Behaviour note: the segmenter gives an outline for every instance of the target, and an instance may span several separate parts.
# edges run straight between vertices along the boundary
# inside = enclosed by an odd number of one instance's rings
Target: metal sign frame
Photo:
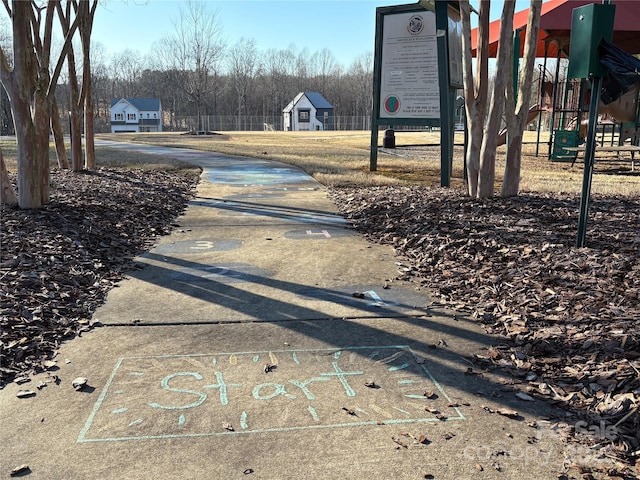
[[[450,47],[455,46],[456,24],[460,19],[458,2],[435,1],[430,3],[430,7],[424,8],[420,3],[376,8],[376,28],[374,62],[373,104],[371,126],[370,171],[377,171],[378,138],[380,126],[413,126],[440,127],[441,137],[441,186],[449,186],[452,167],[456,89],[461,87],[461,79],[456,73],[456,56],[450,54]],[[425,85],[425,80],[436,80],[438,100],[433,101],[433,91],[420,91],[419,87],[429,88],[434,85]],[[388,94],[396,86],[406,96]],[[435,45],[435,58],[425,47]],[[411,108],[402,109],[408,98]],[[423,48],[418,58],[415,48]],[[382,108],[382,92],[386,93]],[[402,28],[406,22],[406,31]],[[428,70],[435,68],[436,72]]]

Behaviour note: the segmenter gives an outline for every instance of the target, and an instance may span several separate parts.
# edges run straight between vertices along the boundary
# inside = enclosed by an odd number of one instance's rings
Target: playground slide
[[[537,118],[539,113],[541,110],[536,103],[535,105],[531,106],[528,112],[526,122],[525,124],[527,125],[532,122]],[[504,145],[506,142],[507,130],[505,126],[500,132],[498,138],[497,146]]]

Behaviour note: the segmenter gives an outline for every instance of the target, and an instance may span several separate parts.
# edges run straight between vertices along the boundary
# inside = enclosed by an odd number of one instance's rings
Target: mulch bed
[[[632,465],[640,451],[640,237],[640,198],[592,196],[586,248],[575,248],[579,199],[576,195],[523,194],[515,198],[471,199],[462,190],[422,187],[372,187],[334,190],[332,194],[342,212],[360,232],[375,242],[392,245],[400,259],[401,276],[434,291],[443,304],[476,319],[497,339],[494,346],[474,356],[473,362],[484,367],[507,370],[523,382],[529,395],[545,398],[564,407],[587,421],[586,425],[612,425],[615,439],[600,446]]]
[[[185,208],[198,180],[197,175],[154,171],[101,169],[96,171],[76,173],[56,171],[51,174],[51,201],[41,209],[31,210],[3,207],[0,228],[0,309],[0,388],[10,381],[19,381],[29,374],[46,370],[44,363],[54,356],[61,341],[83,333],[92,328],[91,317],[96,308],[103,303],[109,290],[132,268],[134,257],[149,249],[157,236],[168,234],[173,227],[172,222]]]
[[[476,319],[495,339],[495,345],[471,358],[480,368],[507,370],[524,384],[529,395],[556,403],[593,425],[601,421],[614,426],[615,439],[603,442],[582,436],[579,441],[590,443],[601,442],[598,448],[619,459],[621,477],[633,467],[640,445],[640,198],[593,196],[586,248],[575,248],[578,196],[525,194],[509,199],[474,200],[455,189],[395,186],[333,189],[330,193],[342,211],[361,232],[374,241],[395,247],[402,276],[432,290],[443,305]],[[0,307],[0,387],[46,368],[46,362],[54,357],[61,342],[91,329],[91,315],[113,287],[133,265],[133,258],[150,247],[157,236],[167,234],[193,194],[198,176],[176,172],[104,169],[76,174],[59,170],[52,174],[52,202],[39,210],[3,209],[0,230]]]

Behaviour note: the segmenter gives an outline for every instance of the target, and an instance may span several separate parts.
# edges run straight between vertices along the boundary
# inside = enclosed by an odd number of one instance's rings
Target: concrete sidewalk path
[[[428,294],[398,280],[393,249],[367,242],[338,214],[324,187],[296,168],[273,161],[157,147],[108,144],[117,147],[185,159],[204,168],[197,193],[172,234],[159,239],[156,246],[136,260],[140,267],[114,289],[93,317],[103,325],[61,346],[55,368],[23,385],[10,384],[0,391],[0,478],[8,478],[13,468],[28,464],[22,475],[31,479],[454,479],[556,479],[568,452],[546,418],[556,413],[540,401],[520,401],[513,380],[491,372],[478,372],[465,357],[486,350],[493,342],[475,323],[434,307]],[[88,384],[78,391],[71,384],[78,377],[86,377]],[[36,394],[20,399],[17,392],[28,389]]]

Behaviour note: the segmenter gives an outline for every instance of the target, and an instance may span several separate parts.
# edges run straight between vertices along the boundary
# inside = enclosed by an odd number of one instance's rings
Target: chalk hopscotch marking
[[[416,356],[409,346],[391,346],[344,347],[339,349],[296,349],[185,355],[130,356],[118,359],[113,370],[78,436],[78,443],[161,439],[187,437],[192,438],[243,434],[294,431],[315,428],[338,428],[398,424],[421,423],[442,421],[425,412],[422,392],[429,390],[439,392],[434,404],[452,401],[424,363],[415,362]],[[448,421],[465,419],[458,408],[452,408]],[[364,386],[368,378],[373,378],[384,388],[372,389]],[[219,425],[230,422],[237,426],[234,431],[220,429]],[[345,415],[345,405],[358,415]],[[268,363],[279,368],[265,371],[264,365]]]
[[[323,236],[326,238],[331,238],[331,234],[326,230],[322,230],[319,232],[313,232],[313,230],[306,230],[306,234],[311,236],[312,235],[316,235]]]

